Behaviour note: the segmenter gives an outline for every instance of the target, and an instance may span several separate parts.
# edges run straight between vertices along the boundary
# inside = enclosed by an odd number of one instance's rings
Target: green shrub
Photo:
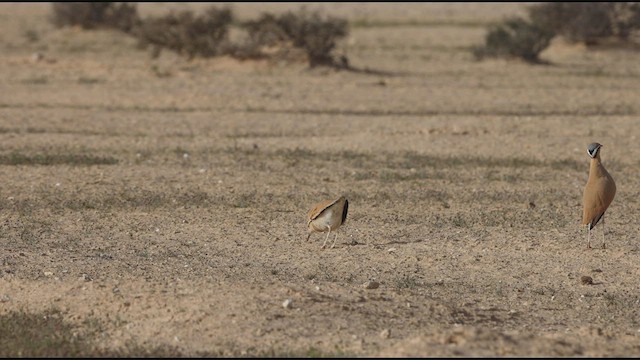
[[[521,58],[529,62],[539,62],[539,55],[543,50],[549,46],[551,40],[555,35],[553,32],[520,18],[512,18],[500,23],[492,26],[487,33],[485,40],[485,46],[474,48],[474,54],[477,59],[482,59],[486,57],[512,57]]]

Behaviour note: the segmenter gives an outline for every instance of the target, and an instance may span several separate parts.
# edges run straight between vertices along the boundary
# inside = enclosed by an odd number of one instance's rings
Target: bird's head
[[[588,155],[592,158],[596,158],[598,154],[600,149],[603,145],[594,142],[594,143],[589,144],[587,149]]]

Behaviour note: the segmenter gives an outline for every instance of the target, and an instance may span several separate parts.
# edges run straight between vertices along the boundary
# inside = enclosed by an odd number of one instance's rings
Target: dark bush
[[[230,50],[232,56],[241,59],[254,58],[265,58],[278,56],[278,52],[274,53],[265,51],[265,47],[276,46],[281,47],[284,52],[288,50],[286,44],[288,37],[280,27],[275,16],[271,14],[264,14],[257,20],[252,20],[244,22],[241,26],[248,33],[248,38],[242,43],[233,45]]]
[[[293,46],[303,48],[307,53],[310,66],[325,65],[333,66],[339,64],[333,57],[331,53],[335,47],[337,40],[348,35],[348,24],[346,20],[332,17],[323,17],[317,12],[308,13],[303,9],[296,13],[288,12],[282,15],[278,19],[278,23],[283,30],[293,42]]]
[[[485,39],[485,46],[474,48],[474,54],[477,59],[481,59],[485,57],[514,57],[521,58],[529,62],[539,62],[539,55],[543,50],[549,46],[551,40],[555,35],[553,32],[520,18],[511,18],[502,23],[494,25],[489,29]]]
[[[348,24],[346,20],[332,17],[325,17],[317,12],[307,12],[304,8],[296,12],[288,12],[278,16],[266,13],[261,16],[258,20],[245,22],[242,26],[247,30],[251,42],[257,46],[287,45],[304,49],[307,55],[310,66],[314,67],[319,65],[338,66],[342,64],[332,56],[337,40],[348,35]]]
[[[531,21],[540,27],[548,29],[564,37],[571,42],[584,42],[588,44],[596,44],[600,39],[613,36],[626,40],[633,30],[640,29],[640,4],[628,2],[548,2],[528,7],[529,14]]]
[[[303,51],[289,51],[295,48],[303,49],[311,67],[322,65],[348,67],[347,60],[344,56],[337,59],[332,54],[338,40],[348,34],[347,20],[324,16],[316,12],[308,12],[303,8],[297,12],[288,12],[277,16],[266,12],[256,20],[244,22],[241,26],[248,34],[247,40],[242,43],[231,43],[229,39],[229,28],[234,19],[231,9],[211,7],[201,15],[196,15],[191,11],[172,12],[164,16],[139,19],[135,4],[104,2],[95,3],[53,3],[54,23],[58,26],[79,25],[86,29],[113,27],[133,34],[138,40],[139,47],[146,48],[151,47],[153,56],[158,57],[163,49],[168,49],[192,58],[196,56],[209,57],[228,55],[241,59],[252,58],[277,57],[283,54],[301,54]],[[275,46],[276,52],[265,47]]]
[[[211,6],[203,15],[196,16],[190,11],[173,12],[165,16],[145,19],[134,32],[139,41],[139,45],[143,48],[154,46],[154,52],[157,56],[163,48],[169,49],[192,58],[196,56],[207,57],[219,56],[229,52],[231,47],[228,40],[228,30],[233,18],[232,11],[228,8],[219,9]]]
[[[136,4],[108,2],[53,2],[53,16],[52,21],[54,25],[58,27],[71,26],[80,26],[84,29],[113,28],[121,30],[125,32],[130,32],[140,21],[137,10]]]
[[[289,40],[290,38],[281,25],[279,19],[271,13],[263,13],[258,20],[252,20],[244,22],[242,26],[248,33],[250,41],[259,46],[272,46],[280,43]]]

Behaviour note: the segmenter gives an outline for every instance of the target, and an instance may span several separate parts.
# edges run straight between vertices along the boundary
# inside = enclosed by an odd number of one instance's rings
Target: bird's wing
[[[315,219],[325,210],[337,202],[340,199],[335,199],[337,200],[327,200],[319,203],[315,205],[313,209],[311,209],[308,213],[308,220],[310,221]]]

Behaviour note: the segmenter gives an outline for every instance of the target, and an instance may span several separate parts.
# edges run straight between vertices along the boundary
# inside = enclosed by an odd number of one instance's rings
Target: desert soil
[[[170,345],[189,355],[216,353],[225,356],[303,354],[362,356],[640,356],[640,253],[638,245],[639,170],[640,52],[618,47],[589,48],[557,40],[541,55],[550,65],[531,65],[515,60],[474,61],[471,48],[482,43],[489,23],[525,13],[526,3],[307,4],[329,14],[346,18],[355,24],[336,50],[367,73],[308,68],[301,62],[238,61],[227,58],[189,60],[167,51],[155,60],[131,38],[117,32],[52,27],[49,3],[0,4],[0,227],[0,314],[57,309],[80,330],[93,320],[103,323],[98,345],[113,349],[133,343],[148,347]],[[619,190],[606,216],[606,227],[598,225],[592,234],[592,249],[587,249],[586,230],[581,224],[582,190],[588,176],[587,144],[601,142],[603,163],[615,179]],[[350,200],[349,214],[334,248],[320,249],[324,234],[315,234],[306,242],[306,213],[315,203],[342,195]],[[296,3],[261,4],[233,4],[239,17],[299,9]],[[142,15],[182,8],[203,9],[206,4],[141,3]],[[605,229],[607,248],[600,247]]]

